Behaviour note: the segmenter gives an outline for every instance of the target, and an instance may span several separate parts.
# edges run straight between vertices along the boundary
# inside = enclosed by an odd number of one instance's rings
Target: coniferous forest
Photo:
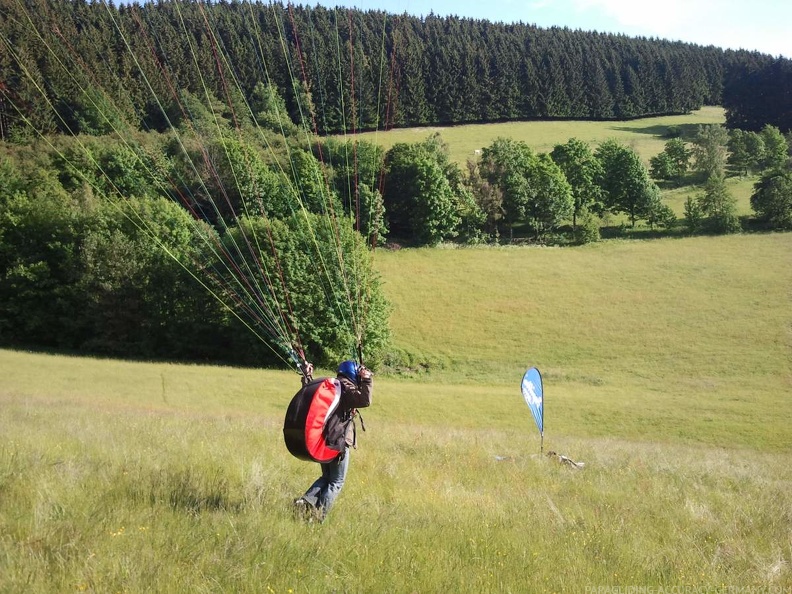
[[[109,92],[111,101],[144,129],[163,130],[171,124],[161,114],[175,112],[174,105],[159,106],[151,97],[170,98],[174,89],[225,101],[232,86],[250,100],[260,82],[273,85],[284,99],[293,121],[300,121],[302,100],[309,95],[315,107],[315,128],[321,133],[409,126],[553,118],[586,119],[626,119],[658,114],[686,113],[707,104],[726,106],[735,125],[751,125],[756,131],[769,122],[787,132],[791,124],[787,98],[792,80],[790,62],[755,52],[725,50],[677,42],[557,28],[544,29],[528,24],[503,24],[453,17],[393,15],[382,12],[241,2],[164,2],[118,6],[80,0],[1,0],[0,29],[8,44],[0,49],[0,137],[8,138],[24,117],[41,131],[91,132],[91,108],[82,96],[82,87],[101,87]],[[87,81],[65,76],[52,48],[65,48],[70,59],[89,67]],[[55,117],[40,100],[41,87],[61,117]],[[226,68],[233,72],[234,81],[227,81]],[[219,64],[228,55],[231,64]]]

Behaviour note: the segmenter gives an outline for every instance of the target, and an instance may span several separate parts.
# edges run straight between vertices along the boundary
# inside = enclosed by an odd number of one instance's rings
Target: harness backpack
[[[283,431],[285,443],[290,453],[301,460],[325,463],[332,461],[344,450],[345,444],[343,437],[347,423],[346,416],[352,417],[347,412],[338,410],[341,398],[341,384],[337,378],[319,378],[308,383],[295,394],[288,407],[285,418]]]

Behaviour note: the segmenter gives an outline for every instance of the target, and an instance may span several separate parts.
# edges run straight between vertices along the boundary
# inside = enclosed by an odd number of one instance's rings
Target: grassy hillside
[[[462,165],[475,155],[475,151],[490,145],[496,138],[504,136],[525,142],[536,151],[550,152],[556,144],[564,143],[573,137],[592,144],[598,144],[610,138],[615,138],[634,148],[646,163],[653,156],[661,152],[668,139],[665,135],[671,126],[678,126],[687,138],[693,137],[698,124],[725,124],[725,113],[721,107],[709,106],[687,115],[644,118],[628,121],[583,122],[570,120],[550,121],[510,122],[496,124],[489,124],[399,129],[359,134],[359,138],[374,142],[388,149],[398,142],[412,143],[421,141],[437,131],[449,146],[451,160]]]
[[[377,377],[374,398],[344,492],[325,525],[306,525],[292,519],[288,504],[316,477],[317,467],[288,456],[280,432],[285,406],[299,383],[294,373],[71,358],[0,350],[0,592],[583,592],[596,587],[757,588],[778,592],[792,590],[792,448],[790,267],[792,234],[779,234],[611,243],[572,249],[520,248],[379,251],[375,257],[394,307],[392,322],[400,367]],[[545,373],[546,447],[586,463],[581,470],[538,455],[539,438],[517,388],[522,371],[533,363]]]
[[[790,293],[792,270],[782,265],[792,252],[792,234],[777,234],[630,242],[607,242],[578,249],[508,248],[379,252],[377,258],[394,310],[391,321],[403,368],[415,374],[428,366],[434,381],[498,384],[518,381],[521,368],[537,364],[550,385],[548,407],[557,406],[556,422],[578,434],[640,437],[650,429],[657,438],[680,437],[722,445],[737,443],[761,447],[787,448],[792,444],[788,399],[790,375]],[[555,403],[552,392],[560,390]]]

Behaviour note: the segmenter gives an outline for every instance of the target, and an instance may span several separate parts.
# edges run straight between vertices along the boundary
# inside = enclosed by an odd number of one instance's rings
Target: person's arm
[[[364,408],[371,405],[373,388],[373,380],[371,371],[361,366],[360,373],[360,385],[358,386],[350,380],[344,377],[338,378],[342,386],[344,398],[344,406],[347,408]]]

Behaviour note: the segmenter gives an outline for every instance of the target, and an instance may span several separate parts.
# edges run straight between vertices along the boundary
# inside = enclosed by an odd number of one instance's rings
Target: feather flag
[[[531,367],[525,373],[522,379],[521,386],[521,390],[526,403],[531,411],[540,433],[541,444],[540,449],[543,449],[543,387],[541,374],[535,367]]]

